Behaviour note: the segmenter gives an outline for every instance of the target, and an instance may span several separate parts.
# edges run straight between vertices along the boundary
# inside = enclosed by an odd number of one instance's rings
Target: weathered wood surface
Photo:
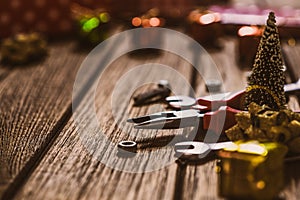
[[[67,110],[70,106],[71,98],[72,86],[76,72],[84,56],[79,53],[73,52],[74,42],[60,42],[51,45],[48,58],[43,62],[29,66],[11,68],[2,66],[3,69],[8,69],[4,79],[0,84],[0,97],[1,145],[0,143],[1,161],[0,160],[1,169],[0,173],[1,185],[0,194],[4,195],[4,190],[12,192],[14,187],[22,179],[26,179],[26,175],[39,158],[42,152],[52,139],[57,135],[61,125],[65,123]]]
[[[299,45],[294,46],[286,45],[288,44],[283,44],[283,54],[285,57],[285,62],[287,66],[287,70],[290,72],[291,76],[291,80],[294,82],[298,80],[300,76],[299,59],[300,54],[299,47],[300,49]]]
[[[72,114],[71,105],[73,84],[78,70],[88,51],[79,49],[75,41],[69,40],[68,41],[52,42],[49,47],[49,54],[45,60],[37,63],[26,66],[18,66],[14,67],[8,66],[1,66],[1,79],[4,80],[0,83],[1,93],[0,109],[1,133],[1,143],[0,150],[1,154],[0,173],[1,180],[0,189],[0,196],[5,199],[13,195],[18,187],[22,184],[47,149],[50,146]],[[81,79],[83,87],[88,84],[89,79]],[[110,53],[108,47],[105,53]]]
[[[72,51],[72,43],[54,44],[49,57],[42,65],[2,71],[0,112],[1,120],[1,193],[6,197],[15,197],[15,199],[191,199],[220,199],[217,194],[217,175],[214,171],[215,161],[207,161],[200,165],[189,165],[180,168],[175,162],[174,152],[172,146],[175,140],[183,140],[190,136],[192,130],[135,130],[132,125],[125,122],[127,118],[164,110],[163,104],[153,104],[141,107],[133,107],[133,103],[130,99],[132,88],[140,92],[145,91],[154,85],[140,85],[144,82],[156,82],[161,79],[166,79],[170,81],[172,88],[176,94],[191,94],[190,88],[183,81],[192,82],[197,95],[205,94],[205,89],[202,78],[197,75],[194,83],[191,65],[178,56],[163,51],[160,55],[151,55],[141,54],[137,56],[125,55],[117,59],[103,71],[98,83],[92,78],[82,94],[84,95],[70,120],[71,112],[71,94],[76,72],[86,53],[76,53]],[[224,48],[220,51],[210,51],[212,56],[221,73],[225,86],[225,91],[241,89],[245,86],[247,73],[239,69],[235,61],[235,39],[223,40]],[[287,165],[287,182],[286,187],[282,194],[289,199],[298,199],[299,178],[297,171],[298,161]],[[118,158],[114,148],[120,140],[137,140],[139,147],[138,154],[140,160],[130,161],[136,157],[131,158]],[[94,120],[90,113],[90,108],[94,106],[102,130],[89,130],[90,123]],[[168,69],[160,70],[164,64],[179,72],[183,77],[179,79]],[[128,76],[139,66],[143,66],[143,72],[137,76]],[[113,145],[108,145],[103,138],[98,135],[102,131]],[[117,163],[118,170],[105,165],[108,161],[112,164]],[[84,132],[80,132],[77,122],[80,122],[81,128],[87,128]],[[164,166],[159,166],[162,160],[170,161]],[[91,74],[87,74],[83,82],[89,81]],[[290,105],[295,108],[299,106],[295,100]],[[119,81],[126,76],[130,77],[123,83]],[[141,173],[131,173],[123,170],[139,171]],[[116,45],[106,51],[120,48]],[[163,65],[150,64],[148,63],[159,63]]]
[[[59,137],[57,141],[38,167],[22,190],[17,196],[17,198],[29,197],[38,198],[48,197],[52,198],[61,197],[69,199],[79,198],[90,199],[171,199],[174,191],[174,184],[176,177],[176,165],[174,162],[159,171],[144,173],[130,173],[119,171],[106,167],[99,161],[104,151],[113,151],[109,147],[105,147],[105,141],[99,140],[91,133],[87,134],[85,140],[96,140],[98,144],[92,156],[84,143],[80,135],[76,130],[74,121],[70,121]],[[158,62],[173,67],[178,70],[188,81],[191,69],[190,64],[184,61],[179,57],[169,53],[164,52],[159,57],[143,56],[143,59],[137,59],[127,55],[123,56],[113,63],[104,73],[100,82],[95,101],[99,110],[97,112],[100,123],[106,123],[103,128],[103,132],[115,143],[128,139],[134,139],[140,143],[145,149],[140,151],[141,154],[150,150],[154,151],[159,142],[155,142],[154,138],[159,140],[169,142],[170,138],[175,134],[181,134],[182,130],[169,130],[161,131],[145,130],[141,131],[133,130],[132,125],[126,123],[122,131],[117,128],[110,109],[111,96],[118,80],[137,66],[146,63]],[[134,87],[140,90],[139,92],[145,91],[150,85],[140,88],[138,84],[141,80],[146,79],[155,82],[162,78],[169,80],[171,85],[174,90],[183,94],[189,94],[189,88],[183,86],[181,79],[174,79],[173,75],[162,70],[153,70],[151,66],[147,66],[149,70],[134,78],[137,80],[131,80]],[[117,96],[122,100],[118,106],[119,112],[123,113],[129,109],[131,117],[164,110],[159,104],[142,107],[132,107],[132,100],[128,109],[125,92],[122,96]],[[84,113],[85,109],[92,105],[91,97],[93,91],[90,91],[78,109],[83,118],[81,123],[87,123],[90,119],[89,113]],[[165,157],[173,157],[173,151],[171,146],[167,147],[161,147],[161,158],[155,158],[157,164]],[[151,157],[151,154],[146,153],[142,162],[132,168],[142,168],[154,164],[148,162],[147,156]],[[121,166],[128,164],[135,165],[126,159],[117,159],[111,152],[111,158]],[[119,115],[122,119],[118,120],[126,120],[126,116]],[[127,83],[129,88],[131,83]],[[105,85],[105,89],[100,87]]]
[[[215,170],[216,164],[216,160],[204,162],[200,165],[187,165],[185,170],[184,183],[184,188],[182,196],[183,199],[223,199],[218,196],[217,190],[217,174]],[[223,51],[219,52],[211,52],[211,55],[216,63],[221,72],[225,87],[225,91],[230,91],[244,89],[247,84],[247,75],[250,71],[241,70],[236,63],[237,56],[235,49],[235,40],[230,39],[223,43],[224,47]],[[280,197],[284,199],[300,199],[300,194],[296,191],[299,186],[299,176],[297,170],[300,166],[300,161],[295,161],[286,163],[285,169],[286,181],[284,190],[280,193]],[[289,61],[288,65],[291,70],[289,70],[287,75],[295,78],[291,81],[296,81],[300,77],[298,65],[300,57],[296,55],[300,54],[299,47],[284,45],[285,59]],[[290,96],[290,100],[288,104],[289,108],[296,110],[299,110],[299,103],[297,97],[293,96]],[[237,185],[232,187],[238,187]]]

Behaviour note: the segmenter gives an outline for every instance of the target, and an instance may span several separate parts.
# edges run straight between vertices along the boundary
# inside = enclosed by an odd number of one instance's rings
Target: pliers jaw
[[[128,119],[128,122],[131,122],[136,123],[135,128],[140,129],[175,129],[189,127],[197,126],[202,115],[198,111],[194,110],[184,110],[180,111],[170,111],[157,113],[136,118]]]
[[[140,123],[135,125],[134,128],[139,129],[176,129],[190,127],[197,126],[195,125],[199,124],[199,118],[194,117],[186,118],[176,118],[178,117],[170,119],[165,119],[151,120],[146,122]]]
[[[134,128],[139,129],[175,129],[179,128],[180,120],[181,119],[158,119],[154,120],[151,120],[141,123],[135,125]]]
[[[174,112],[175,111],[167,111],[165,112],[160,112],[152,114],[139,117],[131,118],[127,120],[127,122],[134,123],[138,124],[143,123],[149,122],[156,119],[163,119],[167,120],[166,119],[171,117],[175,117]]]

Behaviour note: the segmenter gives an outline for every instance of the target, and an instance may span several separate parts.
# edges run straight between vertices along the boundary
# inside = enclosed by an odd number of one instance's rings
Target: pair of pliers
[[[241,91],[216,94],[206,96],[202,97],[196,99],[188,96],[170,96],[165,99],[171,107],[175,108],[176,109],[185,109],[190,108],[202,111],[203,112],[211,111],[219,109],[222,106],[228,106],[236,109],[240,109],[240,111],[243,107],[242,103],[242,99],[244,96],[245,92],[246,91],[242,90]]]
[[[226,93],[211,95],[212,96],[201,97],[197,99],[187,96],[172,96],[166,97],[166,100],[170,106],[176,109],[181,109],[192,108],[197,109],[203,111],[215,110],[215,108],[219,108],[223,105],[227,105],[234,108],[242,110],[243,106],[244,105],[241,105],[243,102],[241,98],[243,98],[245,92],[243,89],[242,91],[231,93],[230,92]],[[300,90],[300,79],[298,79],[298,81],[294,83],[286,84],[284,86],[284,90],[287,95],[294,94]],[[221,100],[224,99],[226,100]]]
[[[222,133],[227,129],[233,126],[236,122],[234,117],[237,112],[242,112],[240,109],[241,105],[241,101],[244,91],[240,91],[234,93],[228,94],[228,93],[221,95],[209,97],[201,98],[198,99],[197,102],[202,104],[195,105],[194,104],[187,105],[184,100],[177,96],[177,104],[181,103],[180,104],[179,108],[186,107],[190,107],[190,109],[185,109],[177,111],[169,111],[161,112],[134,118],[128,119],[128,122],[136,123],[135,128],[142,129],[173,129],[189,127],[197,126],[201,124],[204,130],[210,129],[217,133]],[[175,103],[175,99],[173,99],[169,101],[170,106],[172,102]]]
[[[220,94],[197,98],[197,99],[185,96],[171,96],[166,98],[166,100],[171,107],[182,110],[176,111],[171,111],[161,112],[134,118],[128,119],[128,122],[136,123],[135,128],[142,129],[173,129],[197,126],[201,124],[204,131],[209,129],[217,133],[222,133],[229,128],[236,124],[235,114],[239,112],[243,112],[243,105],[242,105],[245,92],[244,90],[236,92]],[[284,88],[286,94],[291,94],[300,90],[300,78],[296,83],[286,84]]]

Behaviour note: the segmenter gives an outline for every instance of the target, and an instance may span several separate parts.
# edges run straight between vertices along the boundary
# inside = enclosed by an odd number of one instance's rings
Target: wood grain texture
[[[285,171],[284,169],[285,176],[285,180],[286,182],[285,187],[281,192],[279,196],[283,198],[284,199],[291,199],[291,200],[295,199],[295,200],[300,198],[299,188],[300,186],[300,181],[299,170],[300,164],[299,160],[297,161],[289,162],[285,163]]]
[[[236,91],[244,89],[247,83],[247,75],[250,72],[238,66],[237,59],[238,54],[236,52],[237,41],[233,38],[229,37],[227,38],[220,39],[220,43],[221,49],[208,49],[209,54],[216,67],[217,71],[213,70],[216,68],[206,68],[204,76],[197,76],[196,80],[197,88],[196,94],[199,96],[209,95],[204,82],[206,80],[210,80],[210,77],[216,77],[215,74],[219,74],[220,80],[222,85],[221,90],[223,92],[227,92]]]
[[[187,165],[185,171],[185,175],[182,181],[183,183],[183,190],[182,194],[181,199],[199,199],[203,200],[222,199],[222,198],[218,196],[218,190],[217,185],[218,183],[217,174],[215,170],[216,164],[216,160],[208,160],[197,165],[193,164]],[[235,46],[236,48],[236,40],[232,38],[228,38],[225,40],[221,40],[222,50],[215,50],[213,49],[208,51],[218,70],[218,72],[221,76],[222,80],[222,91],[227,92],[232,91],[236,91],[244,89],[246,85],[246,76],[248,72],[241,69],[243,68],[239,68],[237,64],[236,53]],[[200,85],[197,89],[197,94],[200,96],[210,94],[206,91],[203,78],[199,76],[197,78],[197,85]],[[211,71],[207,71],[207,74],[213,74],[217,72]]]
[[[284,43],[282,46],[282,52],[284,57],[285,63],[287,67],[287,72],[289,73],[291,81],[294,82],[298,80],[300,76],[299,62],[300,52],[300,45],[292,46],[289,45]]]
[[[216,170],[215,172],[216,162],[214,161],[209,161],[199,165],[187,165],[185,171],[185,175],[183,180],[184,186],[182,197],[184,199],[202,199],[200,200],[223,199],[218,196],[217,183],[218,185]],[[215,51],[210,52],[211,55],[222,75],[224,88],[225,91],[232,91],[244,89],[247,84],[247,75],[249,72],[241,70],[236,63],[236,51],[234,50],[235,46],[235,40],[229,38],[227,41],[223,41],[223,49],[221,52]],[[299,161],[287,163],[285,171],[286,179],[285,189],[279,195],[285,199],[300,199],[299,192],[295,192],[299,186],[299,176],[296,170],[300,163]],[[295,77],[294,80],[298,80],[300,76],[296,63],[300,63],[299,50],[299,46],[293,47],[285,46],[285,52],[292,52],[291,54],[285,56],[291,61],[290,65],[293,71],[289,72]],[[291,95],[288,107],[294,110],[299,110],[299,103],[297,97]],[[203,81],[199,76],[197,81],[199,85],[202,83],[202,87],[198,87],[198,93],[205,93],[205,88],[203,87]],[[210,176],[206,176],[203,174],[209,174]]]
[[[285,163],[285,171],[284,169],[285,177],[285,186],[284,188],[279,195],[282,199],[300,199],[299,187],[300,179],[299,173],[298,170],[300,166],[300,162],[299,160],[295,160],[295,161]],[[300,63],[300,45],[298,44],[295,46],[290,46],[286,44],[283,44],[283,54],[287,68],[287,75],[288,77],[289,75],[290,81],[295,82],[300,78],[299,61]],[[299,98],[300,96],[298,91],[297,93],[289,97],[288,107],[293,110],[298,110],[299,112],[300,107],[299,102]]]
[[[174,142],[189,139],[191,133],[190,129],[182,130],[135,130],[131,124],[126,123],[127,118],[164,110],[164,104],[153,104],[141,107],[134,107],[131,97],[137,93],[147,91],[156,82],[160,79],[168,79],[175,94],[191,94],[190,88],[183,82],[192,82],[193,71],[191,65],[174,54],[163,52],[159,55],[150,55],[144,52],[138,55],[124,55],[114,61],[103,71],[99,80],[93,84],[84,96],[68,122],[55,141],[21,189],[15,194],[15,199],[221,199],[217,194],[217,175],[214,170],[216,164],[215,160],[208,161],[198,165],[191,165],[181,168],[175,162],[174,152],[172,146]],[[244,88],[246,81],[246,72],[240,70],[236,64],[234,52],[235,40],[231,39],[224,41],[224,50],[210,52],[220,70],[227,91]],[[280,195],[297,199],[298,195],[299,179],[295,174],[299,161],[288,165],[286,189]],[[117,157],[116,144],[122,140],[134,140],[138,142],[138,154],[133,157]],[[205,94],[205,88],[201,76],[197,75],[195,95]],[[91,113],[91,107],[95,110],[100,128],[90,129],[94,119]],[[169,68],[164,69],[163,65],[168,66],[182,74],[183,79],[176,77]],[[159,165],[167,160],[167,164],[161,167]],[[142,72],[138,71],[139,67],[143,68]],[[140,173],[127,172],[131,170]],[[108,144],[106,140],[110,141],[112,145]],[[298,106],[294,102],[292,106]]]
[[[76,71],[85,55],[73,52],[74,43],[70,42],[63,42],[61,43],[54,43],[50,45],[48,58],[40,63],[24,67],[4,68],[2,69],[9,69],[9,73],[6,76],[4,81],[0,83],[0,116],[1,132],[0,153],[1,157],[0,166],[1,166],[0,177],[1,182],[0,189],[0,196],[9,196],[14,189],[14,185],[20,180],[14,180],[19,176],[21,180],[30,170],[47,144],[56,133],[64,119],[66,111],[70,107],[72,87]],[[8,187],[9,191],[4,192]]]
[[[205,163],[200,165],[189,165],[187,166],[185,178],[184,183],[184,188],[183,199],[202,199],[200,200],[208,199],[206,200],[213,199],[222,199],[222,198],[218,196],[218,186],[217,188],[218,183],[217,174],[215,170],[215,161],[209,161]]]
[[[95,103],[99,122],[107,138],[115,145],[122,140],[134,140],[138,142],[139,148],[137,156],[130,158],[122,158],[115,156],[112,147],[99,137],[99,131],[93,132],[87,129],[84,136],[77,131],[78,128],[73,119],[68,123],[53,146],[23,188],[17,195],[16,199],[28,198],[35,199],[47,198],[52,199],[134,199],[172,199],[177,166],[175,162],[173,149],[169,144],[175,135],[188,135],[188,131],[176,130],[135,130],[132,125],[124,122],[126,118],[164,110],[163,104],[154,104],[142,107],[133,107],[132,98],[128,103],[127,99],[133,95],[123,90],[118,97],[116,114],[112,111],[113,93],[116,92],[117,83],[128,74],[132,73],[136,67],[148,63],[153,63],[143,69],[143,73],[139,72],[139,76],[130,77],[126,82],[127,87],[136,89],[136,92],[142,92],[154,86],[152,84],[162,78],[169,80],[174,93],[189,94],[189,88],[184,86],[183,79],[177,78],[169,71],[162,70],[160,64],[157,70],[155,66],[157,62],[175,69],[188,81],[191,69],[190,64],[174,54],[163,52],[157,56],[139,55],[138,57],[125,55],[116,60],[103,72],[96,88]],[[93,93],[91,89],[83,100],[77,111],[81,119],[81,126],[86,127],[92,120],[88,108],[93,105]],[[108,162],[117,164],[118,170],[105,166],[105,156],[109,156]],[[159,167],[162,160],[170,160],[165,166]],[[144,80],[153,82],[145,85],[139,85]],[[125,172],[123,170],[136,170],[140,173]],[[135,158],[139,158],[141,160],[130,161]],[[155,168],[151,173],[151,166]],[[143,173],[144,169],[150,172]],[[161,151],[158,155],[155,151]],[[117,115],[114,119],[112,114]]]

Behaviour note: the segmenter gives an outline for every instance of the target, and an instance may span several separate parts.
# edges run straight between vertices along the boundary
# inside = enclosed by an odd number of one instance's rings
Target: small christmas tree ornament
[[[253,66],[252,73],[249,78],[248,82],[248,86],[246,89],[245,106],[247,110],[250,102],[254,102],[260,105],[266,105],[275,110],[279,110],[285,106],[286,102],[284,91],[285,75],[284,77],[283,64],[279,36],[274,13],[270,12],[268,17],[267,24],[264,31],[263,35],[260,41]]]

